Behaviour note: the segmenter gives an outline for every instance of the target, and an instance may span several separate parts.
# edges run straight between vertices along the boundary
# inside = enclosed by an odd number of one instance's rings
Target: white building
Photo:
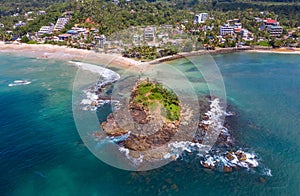
[[[104,45],[106,41],[106,36],[105,35],[101,35],[99,38],[99,46],[100,48],[104,48]]]
[[[242,24],[240,23],[234,23],[233,27],[236,28],[241,29],[242,28]]]
[[[133,37],[133,43],[135,44],[139,44],[141,41],[141,36],[137,34],[136,33]]]
[[[39,15],[43,15],[47,13],[45,12],[47,11],[41,10],[38,12]]]
[[[34,12],[30,11],[26,13],[25,12],[25,16],[28,16],[34,14],[32,13]]]
[[[197,15],[195,15],[195,23],[204,23],[208,17],[208,14],[206,13],[201,13]]]
[[[0,27],[3,28],[4,26],[4,24],[0,23]]]
[[[26,25],[26,23],[22,21],[18,21],[20,22],[14,24],[13,28],[15,29],[17,27],[21,27]]]
[[[58,19],[54,28],[54,31],[59,31],[63,29],[64,27],[65,29],[65,25],[69,22],[69,18],[58,18]]]
[[[234,30],[235,28],[234,27],[229,25],[230,24],[225,24],[225,25],[220,27],[220,35],[222,36],[226,36],[224,35],[230,34],[230,35],[234,34]]]
[[[54,25],[50,26],[42,26],[38,32],[38,35],[49,34],[51,34],[52,33],[54,29]]]
[[[144,34],[144,38],[147,40],[151,40],[152,41],[155,37],[155,28],[153,27],[147,27],[146,29],[145,27]]]
[[[242,29],[241,32],[242,35],[242,39],[247,40],[249,40],[249,30],[245,29]]]
[[[283,32],[283,28],[280,26],[269,26],[267,29],[267,30],[269,33],[271,37],[277,37],[281,36],[281,35]]]

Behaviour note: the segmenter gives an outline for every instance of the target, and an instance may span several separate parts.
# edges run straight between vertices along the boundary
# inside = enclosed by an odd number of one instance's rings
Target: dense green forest
[[[270,14],[261,17],[269,16],[278,19],[283,26],[291,28],[300,26],[300,0],[266,0],[262,1],[254,0],[177,0],[131,0],[133,1],[119,0],[119,4],[114,4],[113,1],[105,0],[24,0],[2,0],[0,6],[0,23],[4,24],[4,28],[0,29],[0,31],[12,30],[13,25],[19,21],[26,21],[30,16],[35,20],[28,21],[26,26],[14,29],[14,35],[23,35],[27,33],[37,32],[41,26],[56,22],[57,18],[61,16],[66,11],[73,11],[73,16],[66,29],[76,24],[81,24],[87,27],[95,27],[103,34],[108,35],[131,26],[159,25],[164,24],[170,24],[174,26],[181,23],[186,20],[190,21],[190,24],[186,24],[187,27],[192,26],[192,22],[196,13],[204,11],[209,12],[211,16],[215,17],[218,26],[223,23],[228,19],[236,18],[237,17],[242,19],[246,28],[252,30],[255,24],[246,21],[251,21],[255,15],[259,17],[259,11],[268,11]],[[35,14],[25,17],[24,14],[29,11],[37,12],[39,10],[46,10],[46,15],[39,15]],[[86,18],[90,18],[92,22],[85,23]],[[18,12],[19,15],[11,17]]]

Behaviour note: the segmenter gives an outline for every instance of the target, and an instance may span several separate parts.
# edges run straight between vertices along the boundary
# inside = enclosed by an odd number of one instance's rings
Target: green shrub
[[[180,111],[179,100],[176,94],[173,92],[163,87],[162,84],[154,84],[148,81],[144,81],[139,84],[136,91],[137,95],[133,98],[133,102],[137,104],[142,104],[143,107],[151,107],[149,108],[151,111],[155,111],[157,109],[158,105],[157,101],[161,102],[160,103],[163,107],[161,111],[161,114],[168,119],[172,121],[177,120],[179,120],[180,115]]]
[[[28,44],[39,44],[37,41],[31,40],[26,43]]]

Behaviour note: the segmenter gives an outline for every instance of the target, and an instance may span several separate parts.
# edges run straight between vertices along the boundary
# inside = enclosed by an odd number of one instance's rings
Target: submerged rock
[[[229,166],[224,166],[223,168],[223,172],[228,172],[226,173],[231,172],[233,171],[233,168]]]

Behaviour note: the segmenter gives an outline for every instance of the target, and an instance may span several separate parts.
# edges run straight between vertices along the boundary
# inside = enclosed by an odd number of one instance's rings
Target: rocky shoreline
[[[132,90],[128,107],[128,111],[118,110],[108,116],[107,120],[101,124],[101,127],[104,131],[109,137],[113,137],[131,133],[126,139],[127,140],[121,142],[121,145],[125,148],[134,151],[145,151],[160,147],[164,145],[170,141],[174,136],[178,130],[180,120],[176,120],[172,121],[165,119],[165,117],[161,115],[160,108],[161,103],[155,103],[159,105],[159,109],[154,110],[156,111],[151,111],[149,107],[145,107],[143,104],[135,103],[134,99],[138,96],[137,92],[138,90],[138,86],[142,83],[139,81]],[[122,119],[121,123],[114,117],[117,116],[117,119]],[[125,114],[130,114],[130,117],[129,117]]]
[[[231,172],[239,168],[253,168],[258,166],[258,162],[255,155],[241,150],[231,150],[236,148],[234,142],[234,138],[230,132],[228,123],[226,121],[224,126],[219,126],[217,115],[221,116],[225,115],[227,119],[235,113],[223,111],[218,105],[219,99],[207,96],[199,98],[200,116],[198,128],[193,138],[188,140],[181,136],[177,136],[175,140],[172,140],[178,129],[180,121],[163,124],[161,129],[152,134],[141,134],[141,128],[125,123],[127,129],[124,129],[124,121],[130,121],[128,116],[118,112],[118,108],[114,113],[109,114],[106,121],[102,122],[101,126],[105,133],[107,138],[113,140],[116,144],[120,146],[120,151],[124,153],[128,159],[138,166],[144,162],[151,162],[157,160],[175,160],[180,157],[182,153],[199,152],[205,152],[200,159],[200,164],[205,168],[226,172]],[[150,120],[146,110],[135,105],[130,105],[129,112],[134,120],[144,127]],[[208,132],[216,131],[216,126],[219,127],[217,140],[212,148],[202,144]],[[107,101],[107,95],[103,95],[104,89],[108,89],[111,84],[101,85],[101,90],[94,88],[98,93],[99,100],[105,98]],[[102,133],[93,132],[93,137],[99,140],[104,137]],[[113,117],[118,115],[118,119],[124,119],[121,123]],[[155,129],[155,124],[146,128],[150,129]],[[123,125],[121,129],[119,123]],[[159,148],[159,151],[154,149]]]
[[[203,168],[225,172],[231,172],[240,168],[253,168],[258,167],[258,158],[254,153],[250,153],[238,148],[235,144],[235,139],[230,130],[229,120],[234,116],[234,112],[227,111],[221,107],[219,98],[216,97],[204,96],[198,98],[198,118],[192,118],[196,116],[192,112],[191,106],[180,103],[180,120],[176,121],[160,121],[159,118],[153,118],[148,109],[136,104],[132,104],[132,96],[128,105],[121,100],[113,100],[117,98],[110,96],[116,79],[107,81],[102,80],[86,91],[87,98],[91,101],[81,102],[84,106],[83,109],[92,110],[99,110],[107,104],[112,106],[112,113],[108,115],[106,119],[100,123],[103,131],[97,131],[90,134],[95,141],[100,142],[106,140],[114,143],[119,146],[119,150],[124,156],[138,168],[147,163],[151,164],[156,161],[161,160],[172,161],[177,159],[184,154],[192,154],[196,153],[200,159],[199,162]],[[213,143],[208,143],[209,140],[217,136]],[[190,136],[186,130],[192,130],[194,131]],[[133,87],[132,94],[137,90]]]

